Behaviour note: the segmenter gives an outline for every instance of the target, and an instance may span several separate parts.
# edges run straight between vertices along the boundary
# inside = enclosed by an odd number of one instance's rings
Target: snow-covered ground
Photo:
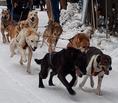
[[[43,88],[38,88],[38,74],[40,70],[40,66],[37,65],[33,60],[35,58],[41,58],[47,53],[47,49],[46,44],[44,47],[40,48],[40,42],[38,49],[33,53],[33,57],[31,66],[32,73],[31,75],[26,72],[26,65],[21,66],[19,63],[19,59],[20,59],[19,55],[17,55],[12,58],[10,58],[9,44],[4,44],[2,43],[1,34],[0,37],[0,103],[118,103],[118,73],[118,38],[112,37],[111,38],[107,40],[104,35],[106,34],[101,34],[96,31],[92,39],[91,40],[91,45],[93,46],[97,46],[103,50],[103,52],[111,56],[113,61],[112,64],[113,70],[111,71],[109,76],[105,76],[103,80],[102,87],[102,96],[99,96],[95,95],[95,88],[91,89],[88,81],[86,85],[85,86],[85,91],[83,91],[78,87],[79,83],[82,79],[78,78],[78,82],[74,89],[76,91],[76,95],[74,96],[69,95],[69,94],[66,89],[58,79],[55,75],[54,79],[55,87],[49,87],[48,84],[48,79],[44,80],[44,83],[46,88],[42,89]],[[75,29],[70,29],[66,26],[70,27],[70,23],[66,23],[64,31],[62,35],[60,36],[63,38],[69,38],[76,34],[79,30],[74,27],[75,23],[71,24],[74,28]],[[44,26],[47,25],[47,16],[46,12],[39,12],[39,31],[43,33],[44,29],[45,29]],[[68,42],[67,40],[62,40],[60,39],[57,45],[57,47],[65,47]],[[57,52],[59,49],[61,48],[57,48]],[[95,81],[96,83],[96,79],[95,77]]]

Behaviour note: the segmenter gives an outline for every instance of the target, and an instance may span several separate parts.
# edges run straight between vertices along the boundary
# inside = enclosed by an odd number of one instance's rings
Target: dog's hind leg
[[[56,73],[52,71],[50,74],[49,82],[49,86],[54,86],[53,81],[53,76],[57,74]]]
[[[11,54],[10,57],[12,57],[16,54],[15,51],[16,45],[16,41],[17,40],[13,39],[12,40],[10,43],[10,50]]]
[[[60,73],[59,72],[58,77],[63,84],[67,89],[68,91],[71,95],[75,95],[76,93],[69,84],[65,77],[67,75],[62,74],[64,73]]]
[[[79,85],[80,88],[82,88],[85,84],[89,76],[90,75],[85,75],[83,80]]]
[[[93,89],[94,86],[94,81],[92,76],[90,76],[90,84]]]
[[[28,59],[27,68],[27,72],[30,73],[31,73],[31,68],[30,70],[32,56],[32,52],[31,48],[28,48],[29,52],[28,50]]]
[[[18,49],[20,54],[24,63],[27,62],[26,55],[26,49],[23,49],[19,44]]]
[[[101,90],[101,86],[103,78],[103,76],[98,76],[98,86],[97,84],[96,94],[100,96],[101,94],[102,96]]]
[[[39,88],[44,88],[45,87],[43,83],[41,76],[40,78],[40,73],[39,75]]]
[[[9,34],[6,35],[7,39],[7,42],[10,43],[9,36]]]

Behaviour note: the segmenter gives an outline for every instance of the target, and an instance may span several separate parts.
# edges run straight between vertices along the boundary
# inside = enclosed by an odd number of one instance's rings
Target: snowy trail
[[[102,89],[103,92],[103,96],[99,96],[95,95],[95,91],[92,91],[95,89],[91,89],[88,82],[87,83],[85,87],[85,88],[87,92],[85,92],[79,89],[78,86],[78,85],[81,80],[80,78],[79,81],[76,87],[74,87],[74,91],[75,90],[77,94],[74,96],[69,95],[66,89],[56,77],[54,79],[55,87],[49,87],[48,84],[48,79],[44,80],[44,83],[46,88],[42,89],[43,88],[38,88],[38,73],[40,68],[39,66],[35,64],[33,60],[32,61],[31,70],[32,68],[32,73],[30,76],[26,71],[26,64],[22,66],[19,63],[19,55],[15,56],[12,58],[10,58],[9,44],[3,44],[0,39],[0,103],[118,103],[118,81],[117,83],[118,77],[118,72],[117,68],[118,66],[116,61],[113,61],[113,71],[111,71],[110,75],[105,77],[103,80]],[[42,27],[45,26],[47,22],[46,13],[41,13],[39,14],[40,22],[40,30],[41,30],[45,29]],[[33,57],[42,57],[42,51],[48,51],[44,48],[40,49],[40,48],[35,52]],[[60,40],[60,43],[57,45],[61,46],[63,44]],[[113,57],[114,59],[114,54]]]
[[[92,89],[88,88],[91,86],[87,85],[85,87],[88,92],[83,92],[82,90],[78,89],[78,84],[75,88],[74,86],[74,91],[75,89],[77,93],[76,96],[70,96],[65,88],[60,82],[57,78],[53,78],[56,79],[54,81],[56,86],[54,87],[49,87],[47,83],[49,81],[47,80],[44,81],[46,88],[43,89],[39,88],[38,87],[38,70],[39,66],[38,66],[32,61],[32,71],[34,71],[32,75],[30,75],[27,73],[26,72],[26,65],[22,66],[21,67],[18,61],[19,57],[20,56],[16,56],[12,58],[10,58],[9,53],[10,55],[9,49],[9,45],[0,43],[0,67],[0,79],[1,83],[0,88],[0,102],[3,103],[46,103],[78,103],[76,102],[83,103],[95,103],[93,102],[100,103],[117,103],[118,98],[118,85],[117,80],[118,76],[116,71],[113,70],[109,76],[105,76],[102,86],[103,96],[96,96]]]

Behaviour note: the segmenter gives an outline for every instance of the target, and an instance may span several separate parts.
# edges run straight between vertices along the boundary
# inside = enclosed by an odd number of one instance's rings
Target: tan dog
[[[8,41],[9,43],[9,39],[8,35],[4,35],[6,34],[4,33],[8,31],[8,25],[9,25],[11,21],[10,18],[11,20],[9,12],[7,9],[3,9],[1,15],[2,13],[1,22],[1,30],[3,43],[6,43]]]
[[[8,35],[10,39],[11,40],[16,37],[23,28],[25,28],[29,27],[28,23],[25,21],[21,21],[19,22],[17,23],[19,24],[15,24],[13,23],[8,25]]]
[[[50,24],[48,24],[47,28],[45,30],[43,35],[43,39],[41,47],[42,47],[45,41],[48,43],[48,51],[50,52],[55,51],[55,48],[60,35],[61,35],[62,31],[63,31],[62,28],[59,23],[51,21]]]
[[[26,20],[27,23],[28,21],[28,25],[36,30],[38,30],[38,26],[39,20],[38,16],[37,11],[30,11]]]
[[[67,47],[79,48],[82,52],[85,51],[86,51],[90,44],[90,41],[88,37],[83,33],[79,33],[77,34],[73,37],[70,39],[69,40],[69,44],[68,42]]]
[[[68,42],[67,47],[79,48],[82,52],[85,52],[88,48],[90,45],[90,38],[92,31],[92,29],[88,27],[85,31],[77,34],[73,37],[70,39],[69,40],[69,44]]]
[[[17,36],[11,41],[10,45],[11,57],[13,57],[15,53],[15,49],[19,49],[18,50],[21,56],[20,63],[22,65],[24,61],[24,64],[27,60],[26,53],[27,48],[28,50],[28,56],[27,71],[29,73],[31,73],[30,67],[31,63],[32,55],[32,51],[35,51],[37,48],[39,37],[37,33],[33,28],[29,27],[28,28],[24,28],[19,32],[18,36]]]

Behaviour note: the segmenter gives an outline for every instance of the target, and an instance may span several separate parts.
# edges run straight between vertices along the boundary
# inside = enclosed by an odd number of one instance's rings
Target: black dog
[[[64,49],[58,52],[50,53],[52,54],[47,53],[44,57],[45,58],[38,60],[39,59],[35,59],[35,61],[36,63],[41,65],[41,70],[39,74],[39,88],[44,88],[44,85],[42,79],[46,79],[49,71],[49,67],[50,69],[51,67],[52,71],[50,74],[49,85],[52,86],[54,85],[52,81],[53,77],[53,76],[57,74],[58,76],[58,77],[63,84],[67,89],[70,94],[73,95],[75,94],[75,92],[72,88],[72,87],[74,84],[76,80],[76,70],[78,70],[79,68],[79,70],[82,74],[86,74],[86,54],[81,52],[79,49],[69,48],[65,49]],[[69,82],[68,82],[65,77],[69,74],[72,76],[72,80]]]

